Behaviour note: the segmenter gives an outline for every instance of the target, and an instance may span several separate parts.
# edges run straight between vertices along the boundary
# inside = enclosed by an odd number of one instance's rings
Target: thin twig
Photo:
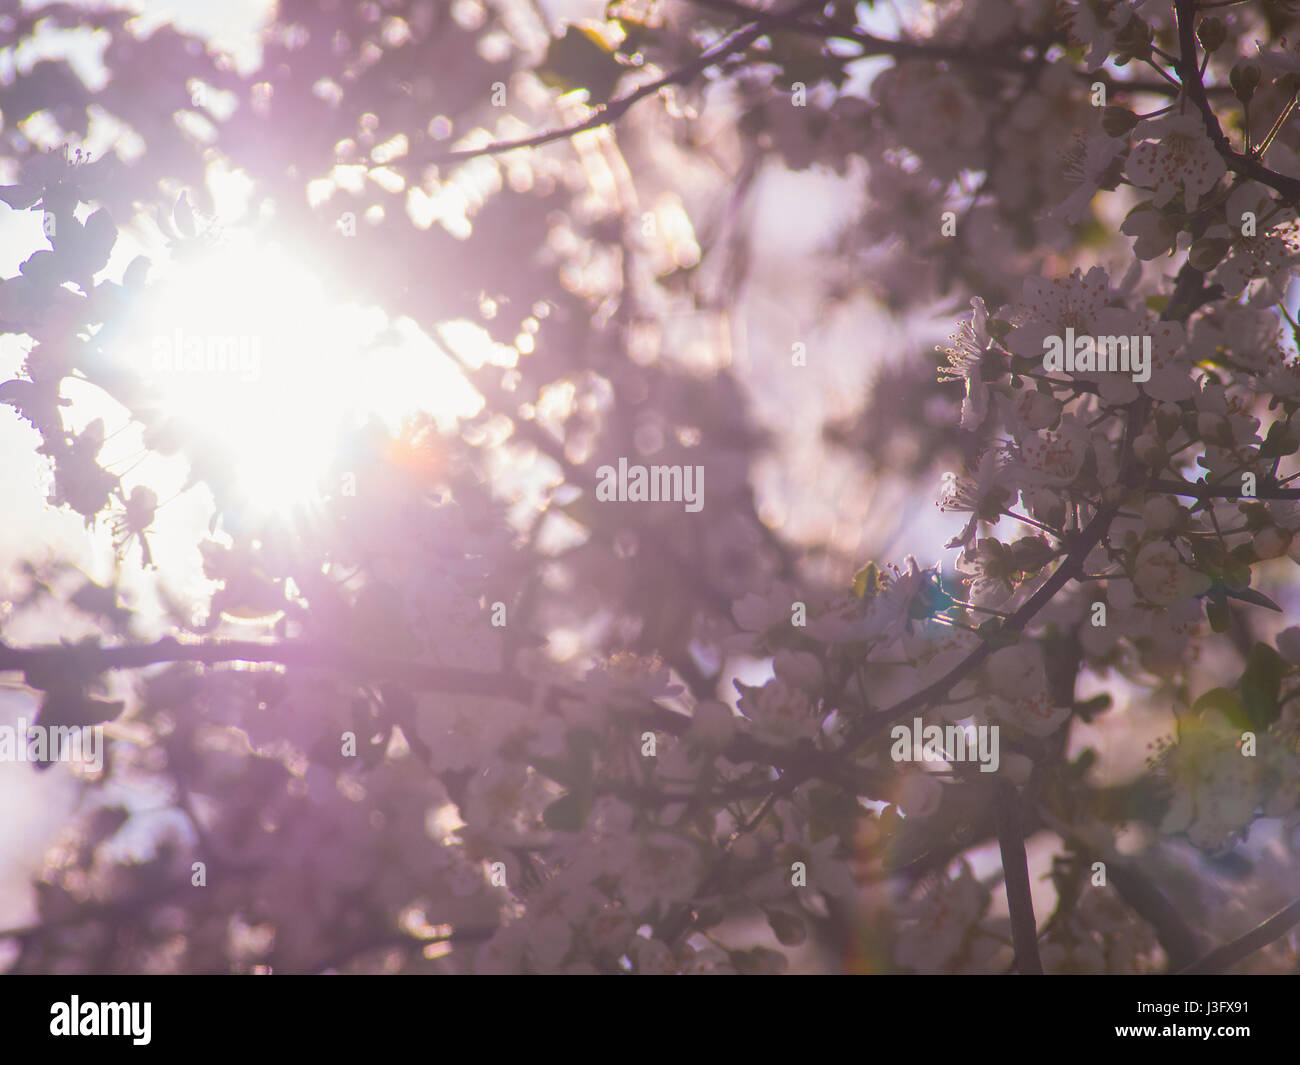
[[[1261,949],[1280,937],[1300,922],[1300,900],[1299,898],[1251,931],[1231,942],[1212,951],[1194,963],[1181,970],[1180,974],[1222,973],[1257,950]]]
[[[1262,164],[1257,157],[1238,153],[1232,147],[1207,97],[1196,59],[1195,17],[1197,10],[1197,0],[1175,0],[1174,6],[1176,15],[1181,53],[1176,67],[1188,98],[1201,114],[1207,135],[1231,171],[1266,185],[1283,195],[1288,202],[1300,201],[1300,179],[1285,176],[1277,173]]]
[[[686,85],[727,58],[744,51],[782,21],[819,7],[823,0],[805,0],[790,11],[764,15],[751,25],[729,35],[688,64],[595,109],[589,117],[581,122],[516,140],[495,142],[477,148],[443,151],[419,158],[422,164],[464,161],[482,156],[495,155],[521,149],[534,148],[569,138],[577,134],[614,123],[638,102],[668,87]]]
[[[1252,495],[1246,495],[1240,487],[1232,488],[1220,485],[1212,485],[1167,479],[1157,479],[1147,483],[1148,490],[1204,500],[1215,498],[1235,499],[1239,498],[1284,500],[1289,499],[1300,499],[1300,490],[1261,487]]]

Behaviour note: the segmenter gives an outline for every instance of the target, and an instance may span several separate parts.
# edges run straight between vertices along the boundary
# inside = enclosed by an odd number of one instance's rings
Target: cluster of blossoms
[[[1149,927],[1131,913],[1111,889],[1082,890],[1074,908],[1045,932],[1041,953],[1044,971],[1050,974],[1114,972],[1124,971],[1153,972],[1157,942]]]
[[[962,862],[955,875],[923,882],[914,898],[907,899],[899,908],[898,942],[894,952],[900,962],[919,972],[985,971],[1005,953],[1004,942],[1009,929],[1005,919],[980,925],[989,908],[991,891],[975,877],[967,862]]]

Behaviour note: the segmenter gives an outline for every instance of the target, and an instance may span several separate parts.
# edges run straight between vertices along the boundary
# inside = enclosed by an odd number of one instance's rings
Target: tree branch
[[[849,732],[842,746],[847,751],[855,749],[872,736],[907,714],[930,706],[944,697],[959,682],[979,668],[995,651],[994,645],[986,642],[974,650],[941,678],[897,702],[893,706],[857,723]],[[1072,577],[1082,572],[1082,563],[1095,545],[1102,539],[1120,508],[1116,505],[1099,509],[1090,522],[1073,540],[1074,545],[1067,556],[1048,579],[1000,628],[1005,632],[1021,632]],[[1141,419],[1131,416],[1127,436],[1134,436],[1133,427]]]
[[[864,49],[860,55],[845,58],[855,59],[885,55],[897,59],[939,60],[997,66],[1007,69],[1030,69],[1034,64],[1034,60],[1022,58],[1013,52],[1000,56],[989,48],[977,49],[953,45],[917,42],[882,38],[847,23],[822,17],[813,22],[802,21],[798,9],[783,13],[771,13],[731,0],[690,0],[698,6],[717,10],[747,19],[766,18],[781,29],[828,39],[838,39],[860,44]],[[1046,43],[1040,39],[1027,38],[1023,44]],[[1017,42],[1007,40],[1006,45],[1014,48]]]
[[[1043,822],[1065,840],[1072,842],[1078,854],[1094,853],[1104,861],[1111,885],[1124,903],[1151,926],[1168,959],[1171,970],[1189,964],[1201,950],[1197,935],[1186,923],[1168,898],[1152,880],[1133,862],[1108,847],[1098,851],[1095,842],[1084,837],[1077,830],[1048,811],[1040,808],[1038,813]],[[1121,794],[1128,791],[1128,787],[1119,788]],[[1130,801],[1121,802],[1121,810]],[[1112,792],[1107,798],[1115,798]]]
[[[1179,974],[1195,974],[1222,973],[1241,960],[1279,938],[1295,925],[1300,924],[1300,900],[1299,898],[1251,931],[1231,942],[1212,951],[1194,963],[1179,971]]]
[[[1279,174],[1266,167],[1255,157],[1236,152],[1232,147],[1207,97],[1203,79],[1196,59],[1197,47],[1195,33],[1196,0],[1175,0],[1174,6],[1177,20],[1180,50],[1176,68],[1188,98],[1201,113],[1207,135],[1232,172],[1269,186],[1283,195],[1287,203],[1293,204],[1300,201],[1300,180]]]
[[[189,643],[168,636],[149,644],[106,647],[95,644],[57,644],[18,648],[0,643],[0,672],[34,673],[37,678],[60,674],[90,678],[103,672],[179,662],[213,665],[229,662],[263,663],[315,669],[367,679],[387,679],[414,688],[505,699],[529,705],[546,692],[580,699],[591,696],[576,683],[536,681],[509,671],[484,671],[425,663],[365,653],[341,644],[287,640],[277,642],[218,640]],[[787,747],[769,745],[742,733],[722,752],[732,762],[754,762],[775,767],[793,775],[780,783],[788,790],[819,774],[858,794],[861,787],[860,773],[834,753],[820,750],[810,744]],[[654,728],[681,738],[691,726],[691,718],[646,699],[630,709]]]
[[[1107,869],[1113,886],[1124,903],[1152,926],[1158,941],[1168,957],[1170,970],[1175,970],[1189,963],[1200,948],[1195,932],[1186,924],[1165,894],[1132,863],[1116,856],[1108,859]]]
[[[988,47],[977,49],[952,45],[881,38],[853,25],[821,16],[815,21],[802,21],[794,12],[775,16],[781,29],[830,40],[843,40],[859,44],[863,50],[853,60],[882,56],[891,57],[897,60],[944,61],[1016,72],[1031,72],[1041,60],[1023,58],[1017,49],[1034,44],[1044,49],[1051,44],[1062,43],[1056,36],[1009,39],[996,43],[1007,45],[1007,50],[998,52]],[[1110,89],[1175,96],[1179,88],[1159,79],[1118,80],[1106,70],[1088,71],[1075,68],[1074,73],[1079,79],[1089,82],[1102,81]],[[763,17],[766,12],[735,0],[690,0],[694,5],[748,19]],[[1207,94],[1228,96],[1233,94],[1230,86],[1215,86],[1206,89]]]
[[[1023,975],[1041,975],[1043,971],[1037,947],[1037,930],[1027,866],[1027,859],[1020,814],[1020,797],[1014,785],[1003,782],[995,786],[994,803],[1000,854],[1007,894],[1017,971]]]
[[[1254,496],[1244,496],[1241,489],[1169,479],[1155,479],[1148,484],[1148,490],[1199,499],[1223,498],[1227,499],[1248,498],[1286,500],[1300,499],[1300,489],[1258,488]]]
[[[191,886],[189,877],[125,898],[86,901],[74,912],[30,925],[9,928],[0,930],[0,941],[15,939],[22,941],[39,937],[60,928],[71,927],[98,920],[112,919],[122,914],[129,914],[133,909],[149,907],[169,899]]]
[[[482,156],[502,154],[514,150],[539,147],[615,122],[639,101],[673,85],[686,85],[723,60],[745,50],[784,19],[794,17],[821,6],[824,0],[804,0],[789,11],[762,15],[752,25],[736,31],[705,51],[694,61],[625,95],[600,106],[583,122],[512,141],[495,142],[478,148],[443,151],[420,159],[422,164],[464,161]]]
[[[855,27],[832,22],[801,23],[800,16],[823,5],[820,0],[807,0],[786,12],[762,11],[727,0],[695,0],[702,5],[754,20],[749,26],[737,30],[690,63],[599,107],[581,122],[510,141],[500,141],[469,149],[450,149],[417,158],[421,165],[457,162],[524,149],[541,147],[616,122],[635,104],[669,86],[687,84],[728,57],[742,52],[772,29],[783,29],[830,39],[842,39],[861,45],[862,52],[848,60],[884,56],[900,60],[945,61],[1024,72],[1035,68],[1038,60],[1022,58],[1019,54],[998,55],[987,49],[975,50],[966,47],[881,38]],[[1158,82],[1109,82],[1115,88],[1168,95],[1174,90]],[[1084,80],[1098,80],[1091,72],[1079,71]],[[1217,87],[1210,92],[1231,91]]]
[[[1069,553],[1045,583],[1002,624],[1002,632],[1021,632],[1072,577],[1081,575],[1084,560],[1105,535],[1121,508],[1119,503],[1099,509],[1084,529],[1071,538]],[[883,711],[860,721],[850,730],[840,750],[846,752],[854,750],[869,738],[905,715],[930,706],[947,695],[951,688],[982,665],[994,652],[993,644],[983,643],[942,677]],[[1185,262],[1177,276],[1174,296],[1161,316],[1162,320],[1185,320],[1196,306],[1195,295],[1204,290],[1204,273]],[[1151,402],[1142,396],[1128,406],[1129,416],[1120,450],[1120,468],[1116,483],[1123,485],[1132,484],[1135,462],[1133,444],[1144,426]]]
[[[236,661],[301,666],[370,677],[395,679],[413,687],[432,688],[466,694],[530,700],[533,687],[522,678],[507,674],[441,666],[361,653],[348,646],[288,640],[278,642],[217,640],[189,643],[167,636],[150,644],[103,647],[96,644],[57,644],[17,648],[0,643],[0,672],[46,675],[79,671],[88,677],[110,670],[131,669],[172,662],[189,662],[208,665]]]

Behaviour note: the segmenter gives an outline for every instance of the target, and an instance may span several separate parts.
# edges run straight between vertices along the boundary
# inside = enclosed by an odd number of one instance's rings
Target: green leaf
[[[1259,449],[1259,457],[1264,458],[1273,458],[1289,455],[1300,449],[1300,438],[1294,438],[1288,435],[1288,422],[1277,421],[1270,425],[1265,440]]]
[[[954,605],[954,599],[942,589],[938,577],[933,571],[929,571],[924,582],[909,607],[909,615],[914,618],[927,618],[950,608]]]
[[[1289,670],[1289,666],[1271,645],[1261,642],[1255,642],[1248,655],[1246,668],[1239,682],[1245,712],[1251,724],[1258,728],[1264,728],[1276,721],[1280,713],[1279,698],[1281,680]]]
[[[1235,599],[1282,613],[1282,608],[1271,599],[1258,591],[1250,588],[1242,588],[1236,589],[1228,588],[1224,590],[1227,597]]]
[[[1251,727],[1251,722],[1244,703],[1238,694],[1230,689],[1219,687],[1206,692],[1194,702],[1191,709],[1194,714],[1200,716],[1210,712],[1217,712],[1234,725],[1243,729]]]
[[[664,37],[664,29],[625,18],[616,20],[624,31],[625,37],[618,47],[618,53],[630,57],[642,52],[648,47],[658,46]]]
[[[879,570],[874,562],[870,562],[855,574],[852,587],[855,595],[860,599],[871,599],[884,590],[884,582]]]
[[[543,83],[566,93],[580,89],[588,90],[590,103],[596,105],[608,102],[624,69],[616,60],[611,49],[594,29],[569,25],[562,37],[552,39],[543,62],[534,72]]]
[[[1222,633],[1227,631],[1230,625],[1230,615],[1226,600],[1225,590],[1221,584],[1216,584],[1205,596],[1205,604],[1206,614],[1212,630],[1216,633]]]

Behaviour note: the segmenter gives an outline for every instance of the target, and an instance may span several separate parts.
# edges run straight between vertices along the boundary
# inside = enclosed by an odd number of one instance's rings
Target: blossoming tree
[[[400,0],[335,6],[285,0],[265,29],[260,63],[244,70],[203,41],[120,12],[54,4],[0,18],[1,199],[41,225],[0,291],[0,327],[21,361],[0,395],[49,470],[49,505],[76,514],[119,558],[113,583],[94,582],[60,559],[7,560],[0,670],[22,684],[38,725],[105,729],[107,756],[35,884],[37,920],[0,932],[13,971],[767,972],[795,969],[1098,972],[1295,968],[1300,779],[1300,628],[1286,624],[1300,551],[1300,377],[1291,294],[1300,176],[1294,13],[1279,3],[969,0],[924,6],[900,20],[851,1],[632,0],[574,5],[566,25],[535,3]],[[762,380],[674,357],[663,337],[674,315],[727,312],[745,286],[747,203],[764,171],[834,172],[864,191],[819,266],[825,301],[870,294],[900,316],[944,299],[957,331],[938,354],[920,347],[879,379],[860,416],[826,429],[866,482],[902,473],[951,526],[947,558],[927,569],[911,557],[824,564],[767,516],[749,478],[765,447],[749,408],[753,393],[808,370],[799,357]],[[378,308],[456,360],[477,404],[449,427],[430,416],[352,424],[335,435],[320,490],[294,515],[252,507],[229,449],[169,407],[156,364],[137,358],[142,311],[176,270],[219,254],[241,228],[319,267],[333,298]],[[706,471],[702,510],[597,502],[596,469],[626,456]],[[893,756],[891,730],[916,721],[999,729],[998,767]],[[1069,330],[1150,351],[1148,375],[1044,369],[1044,344]],[[170,509],[197,494],[207,509],[188,547],[202,595],[153,557]],[[103,456],[119,431],[183,470],[176,493]],[[1155,718],[1161,734],[1141,772],[1117,775],[1107,761]],[[105,74],[88,78],[58,50],[73,29],[94,30]],[[249,210],[228,220],[211,194],[213,170],[242,175]],[[256,419],[252,398],[222,412],[232,436]],[[148,227],[166,237],[150,255],[121,254]],[[449,324],[469,322],[488,354],[466,352]],[[905,470],[882,441],[912,442]],[[140,831],[159,801],[176,816]],[[735,680],[757,661],[765,681]]]

